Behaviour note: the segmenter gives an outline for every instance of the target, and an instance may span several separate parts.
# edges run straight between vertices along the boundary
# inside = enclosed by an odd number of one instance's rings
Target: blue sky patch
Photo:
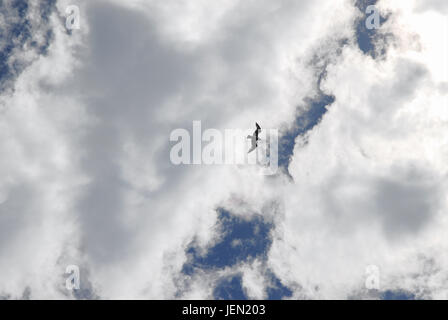
[[[26,67],[31,61],[26,60],[13,56],[14,50],[30,50],[24,48],[28,45],[41,55],[46,55],[53,36],[53,32],[50,26],[46,24],[51,13],[55,8],[55,0],[40,0],[39,7],[40,17],[44,23],[40,27],[44,30],[35,30],[44,32],[44,42],[40,41],[39,38],[33,35],[34,30],[31,22],[28,17],[29,6],[28,1],[18,0],[13,1],[9,10],[4,3],[0,0],[0,10],[7,13],[8,17],[13,17],[15,18],[5,19],[5,24],[0,30],[0,37],[2,40],[0,48],[0,92],[11,86],[11,84],[15,79]]]
[[[413,293],[400,290],[394,290],[396,291],[391,290],[387,290],[387,291],[382,292],[380,297],[381,297],[382,300],[415,300],[416,298],[414,294]]]
[[[377,49],[375,46],[375,42],[381,41],[387,43],[389,35],[384,35],[377,32],[377,29],[368,29],[366,26],[366,20],[372,13],[366,14],[366,8],[371,5],[376,5],[377,0],[357,0],[355,5],[361,12],[363,14],[361,18],[355,22],[356,24],[356,39],[358,46],[363,53],[369,55],[375,59],[378,55]],[[380,27],[388,18],[388,16],[380,16]],[[384,48],[379,52],[380,56],[385,54],[385,50]]]
[[[213,294],[214,299],[219,300],[247,300],[248,298],[246,295],[242,286],[242,276],[239,274],[235,275],[221,279],[217,286],[215,288]]]
[[[323,116],[327,111],[327,106],[331,104],[335,101],[335,97],[321,92],[316,99],[308,99],[307,101],[310,106],[308,110],[300,114],[296,119],[294,128],[281,137],[279,147],[279,167],[287,168],[289,164],[291,156],[292,156],[295,144],[295,140],[298,136],[303,135],[314,128],[321,120]]]
[[[270,235],[273,224],[265,221],[261,215],[255,215],[247,220],[235,215],[224,209],[218,209],[218,225],[223,237],[214,246],[209,249],[206,254],[201,256],[197,247],[194,242],[187,249],[188,262],[183,265],[182,272],[186,275],[192,275],[198,270],[211,270],[222,269],[226,267],[231,267],[239,263],[248,261],[258,258],[264,263],[266,260],[268,251],[272,242]],[[247,299],[242,286],[242,279],[240,274],[228,276],[221,278],[213,293],[214,299]],[[272,271],[268,269],[266,273],[269,286],[266,288],[269,299],[278,299],[292,295],[292,291],[285,287]]]
[[[245,220],[240,217],[233,215],[229,212],[223,209],[218,209],[218,222],[221,231],[224,235],[221,240],[208,250],[205,256],[201,256],[197,247],[192,243],[187,250],[187,254],[189,257],[189,262],[182,267],[185,274],[192,274],[196,268],[204,269],[229,267],[241,262],[261,256],[266,256],[268,250],[272,241],[269,234],[273,225],[264,221],[263,217],[259,215],[255,215],[249,220]]]
[[[284,286],[281,282],[271,270],[268,270],[268,274],[270,279],[270,285],[268,285],[267,290],[267,299],[270,300],[280,300],[284,298],[284,297],[288,297],[292,296],[293,292],[288,287]]]

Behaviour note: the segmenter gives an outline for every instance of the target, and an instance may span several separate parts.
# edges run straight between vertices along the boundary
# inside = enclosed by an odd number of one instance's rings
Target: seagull
[[[254,150],[257,146],[257,141],[260,140],[258,136],[259,132],[261,132],[261,127],[257,124],[259,123],[255,123],[256,125],[256,130],[255,130],[253,135],[252,136],[250,135],[247,136],[247,139],[251,139],[251,147],[249,151],[247,152],[249,153]]]

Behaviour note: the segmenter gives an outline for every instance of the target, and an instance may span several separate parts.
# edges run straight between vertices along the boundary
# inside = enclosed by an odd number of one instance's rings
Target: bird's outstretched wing
[[[256,129],[254,133],[254,135],[256,138],[257,141],[258,139],[258,135],[260,131],[261,133],[261,128],[258,124],[257,122],[256,125]]]
[[[257,146],[257,142],[255,134],[254,136],[249,136],[248,135],[248,139],[250,137],[251,139],[251,147],[249,151],[247,152],[249,153],[254,150]]]
[[[249,153],[256,149],[256,145],[252,145],[249,151],[247,152]]]
[[[257,141],[259,140],[258,135],[261,130],[261,127],[257,124],[259,123],[255,123],[256,125],[256,130],[255,130],[253,135],[252,136],[248,136],[246,137],[251,139],[251,147],[248,153],[252,152],[257,146]]]

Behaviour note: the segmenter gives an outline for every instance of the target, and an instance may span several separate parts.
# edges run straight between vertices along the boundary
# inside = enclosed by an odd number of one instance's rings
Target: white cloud
[[[0,142],[0,173],[8,178],[0,183],[1,240],[0,261],[0,294],[19,298],[29,286],[32,298],[62,297],[69,295],[64,288],[65,265],[80,263],[89,275],[83,280],[102,298],[172,298],[178,293],[187,298],[210,298],[219,276],[242,272],[245,292],[253,298],[265,297],[266,275],[257,261],[249,265],[240,264],[216,273],[205,271],[191,279],[179,273],[186,258],[184,250],[193,239],[205,250],[220,239],[215,230],[216,208],[222,205],[243,218],[259,212],[275,225],[267,264],[284,284],[295,290],[294,297],[344,298],[363,289],[365,266],[376,263],[381,269],[384,288],[424,289],[427,297],[446,297],[446,291],[436,282],[446,276],[442,270],[447,263],[444,209],[446,205],[447,144],[443,140],[447,117],[445,100],[446,80],[439,69],[443,60],[430,45],[435,41],[428,22],[434,12],[409,10],[404,6],[379,4],[393,13],[383,30],[395,34],[395,41],[384,59],[375,61],[356,48],[353,23],[358,14],[350,1],[321,1],[245,2],[165,1],[79,1],[81,29],[67,35],[61,20],[68,2],[60,1],[50,22],[55,34],[47,56],[40,56],[16,81],[13,95],[2,95],[1,135],[7,137]],[[265,177],[244,166],[201,166],[175,167],[169,163],[169,133],[180,126],[190,130],[193,120],[202,120],[203,128],[248,128],[256,120],[266,128],[292,127],[296,108],[316,92],[317,70],[311,63],[316,56],[323,56],[328,63],[323,89],[337,98],[320,124],[310,134],[307,144],[298,138],[290,167],[293,183],[283,176]],[[338,56],[341,39],[351,39]]]
[[[330,66],[324,88],[336,96],[336,100],[318,127],[313,130],[306,145],[297,142],[290,170],[296,182],[284,195],[287,206],[284,224],[284,239],[274,243],[270,258],[275,270],[291,283],[299,283],[308,296],[324,298],[343,298],[363,288],[364,268],[373,263],[381,268],[382,289],[401,289],[416,292],[426,298],[447,298],[446,288],[432,280],[446,278],[446,239],[447,167],[446,163],[447,147],[443,137],[447,126],[445,94],[439,90],[438,78],[433,73],[442,61],[431,61],[432,48],[425,46],[418,51],[412,51],[412,47],[405,43],[405,48],[399,45],[389,51],[385,59],[376,61],[347,46],[338,63]],[[405,33],[419,35],[413,39],[421,44],[429,43],[425,35],[433,36],[425,30],[434,28],[421,15],[410,10],[398,17],[393,17],[387,27],[390,32],[398,31],[398,38]],[[425,274],[423,261],[431,260],[438,272]],[[404,31],[398,26],[412,20],[414,29]],[[428,288],[426,292],[421,292],[422,287]],[[313,292],[315,285],[320,289]],[[399,9],[392,8],[393,13]]]

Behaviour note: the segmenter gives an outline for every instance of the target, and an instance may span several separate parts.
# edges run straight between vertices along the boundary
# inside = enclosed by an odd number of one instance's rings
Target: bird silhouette
[[[261,127],[257,124],[259,123],[255,123],[256,125],[256,129],[253,134],[254,135],[249,135],[248,134],[247,139],[251,139],[251,147],[248,153],[252,152],[258,145],[257,141],[259,140],[259,132],[261,132]]]

